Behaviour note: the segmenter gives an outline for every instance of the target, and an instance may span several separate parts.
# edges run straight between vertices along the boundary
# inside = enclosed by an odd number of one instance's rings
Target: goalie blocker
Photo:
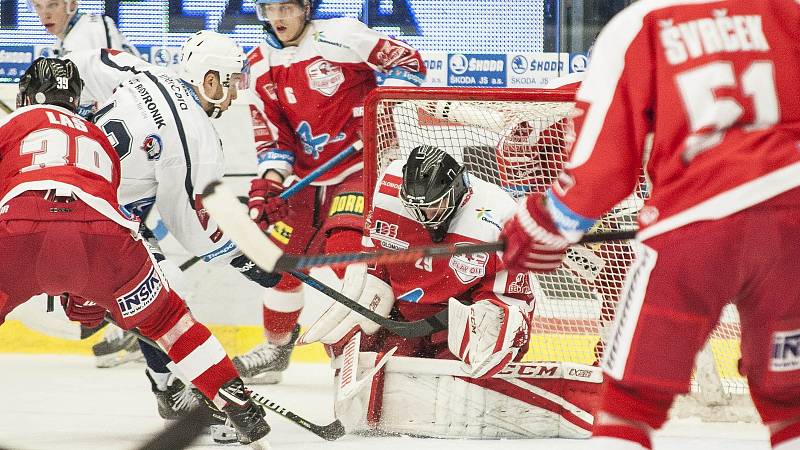
[[[332,361],[336,379],[335,415],[350,433],[363,434],[387,433],[442,438],[492,439],[533,438],[586,438],[590,437],[602,382],[602,372],[598,367],[566,362],[527,362],[511,363],[492,378],[476,379],[463,376],[460,361],[409,357],[384,357],[384,353],[364,352],[354,354],[346,352]],[[358,385],[356,392],[348,392],[347,384]],[[342,377],[351,378],[342,383]]]

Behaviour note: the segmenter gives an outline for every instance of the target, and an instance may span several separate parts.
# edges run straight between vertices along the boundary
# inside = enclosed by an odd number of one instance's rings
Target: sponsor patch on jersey
[[[424,290],[421,288],[416,288],[405,293],[404,293],[397,297],[398,300],[403,301],[414,303],[418,303],[424,295]]]
[[[374,226],[369,227],[369,236],[374,240],[378,241],[383,248],[391,250],[409,249],[409,242],[397,238],[398,229],[398,225],[379,220],[374,220]]]
[[[294,228],[284,222],[278,221],[271,227],[269,232],[272,237],[279,242],[285,245],[287,245],[292,235]]]
[[[773,347],[772,356],[770,360],[770,370],[774,372],[785,372],[800,369],[800,329],[788,331],[780,331],[773,333]]]
[[[347,214],[364,215],[364,197],[362,193],[343,193],[333,197],[328,216],[331,217],[341,214]]]
[[[155,134],[151,134],[146,137],[142,145],[140,148],[145,152],[149,161],[155,161],[159,160],[162,152],[163,144],[161,139],[159,135]]]
[[[389,174],[386,174],[380,183],[379,188],[379,193],[387,195],[398,198],[402,183],[402,179],[401,177]]]
[[[489,254],[485,252],[480,253],[457,255],[452,256],[449,261],[449,266],[453,271],[459,280],[464,284],[468,284],[486,275],[486,269],[489,259]],[[456,245],[468,245],[472,243],[463,242],[461,243],[456,243]]]
[[[495,220],[492,214],[492,210],[485,208],[476,208],[476,213],[477,213],[476,217],[482,222],[487,223],[493,226],[499,230],[503,227]]]
[[[306,69],[306,73],[309,81],[309,87],[321,93],[326,96],[333,96],[338,90],[340,86],[344,81],[345,77],[341,68],[324,59],[319,59],[310,64]]]
[[[162,288],[162,282],[155,270],[152,266],[147,276],[135,287],[127,293],[117,298],[122,317],[130,317],[140,312],[150,305],[157,297]]]

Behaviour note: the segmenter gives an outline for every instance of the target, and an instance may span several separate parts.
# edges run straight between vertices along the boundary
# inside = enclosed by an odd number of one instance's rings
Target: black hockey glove
[[[232,260],[230,264],[247,278],[263,287],[268,288],[275,286],[280,280],[282,276],[278,273],[266,272],[260,268],[245,255],[240,255]]]

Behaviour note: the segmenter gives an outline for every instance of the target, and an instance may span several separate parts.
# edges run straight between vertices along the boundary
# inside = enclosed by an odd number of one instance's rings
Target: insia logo
[[[123,317],[130,317],[142,311],[156,299],[162,288],[162,283],[154,268],[152,266],[149,272],[142,282],[141,282],[128,293],[116,299]]]
[[[783,332],[775,332],[773,335],[773,350],[770,362],[770,370],[776,372],[785,372],[800,369],[800,329]]]

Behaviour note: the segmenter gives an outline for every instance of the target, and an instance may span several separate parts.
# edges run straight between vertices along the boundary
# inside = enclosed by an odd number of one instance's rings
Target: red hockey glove
[[[508,269],[518,271],[531,271],[544,273],[553,271],[561,265],[566,255],[566,250],[570,243],[557,229],[544,205],[544,196],[540,194],[535,194],[528,197],[526,201],[520,204],[515,214],[504,225],[500,239],[506,243],[506,248],[502,259]]]
[[[262,230],[266,230],[270,224],[274,223],[283,219],[288,215],[288,205],[287,201],[279,197],[284,188],[282,184],[276,181],[268,179],[252,179],[249,193],[248,208],[251,219],[257,223]]]
[[[106,310],[93,302],[81,297],[73,295],[61,295],[60,298],[62,306],[67,316],[70,320],[80,322],[85,328],[93,328],[98,326],[104,321]]]

